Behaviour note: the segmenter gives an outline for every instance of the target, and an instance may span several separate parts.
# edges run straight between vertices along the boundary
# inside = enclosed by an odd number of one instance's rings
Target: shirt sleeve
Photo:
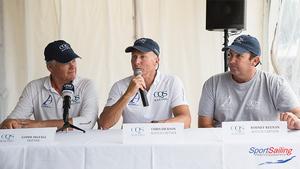
[[[175,76],[174,79],[174,81],[171,92],[172,93],[171,106],[173,108],[180,105],[188,105],[188,103],[185,95],[185,91],[182,83],[179,78]]]
[[[30,84],[27,84],[22,93],[15,107],[11,113],[7,118],[10,119],[29,119],[33,114],[33,88],[32,83],[28,83]]]
[[[275,86],[275,90],[273,87],[275,93],[273,93],[273,97],[275,97],[275,103],[276,109],[277,109],[282,112],[286,112],[297,107],[300,107],[299,101],[298,101],[297,97],[292,89],[288,83],[284,78],[280,77],[279,78]]]
[[[107,101],[105,106],[111,106],[115,104],[120,98],[122,95],[118,86],[118,83],[115,83],[112,87],[109,93]]]
[[[76,117],[73,117],[73,124],[78,127],[85,129],[89,129],[93,128],[96,122],[98,115],[99,108],[99,104],[97,92],[95,87],[92,81],[90,80],[89,80],[83,90],[83,103],[80,112],[80,116]]]
[[[213,117],[214,111],[214,107],[215,101],[213,91],[213,87],[212,78],[205,82],[203,86],[202,91],[201,97],[199,102],[198,113],[199,116],[204,116]]]

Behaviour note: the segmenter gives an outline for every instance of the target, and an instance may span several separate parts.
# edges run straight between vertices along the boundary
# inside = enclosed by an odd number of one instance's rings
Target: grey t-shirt
[[[212,117],[215,123],[215,127],[221,127],[221,123],[225,121],[265,121],[278,120],[279,113],[288,111],[299,106],[298,100],[296,96],[285,79],[279,76],[258,70],[256,70],[256,73],[250,81],[243,83],[238,83],[233,80],[230,72],[226,72],[221,74],[216,75],[207,80],[203,86],[202,93],[199,104],[198,115]]]

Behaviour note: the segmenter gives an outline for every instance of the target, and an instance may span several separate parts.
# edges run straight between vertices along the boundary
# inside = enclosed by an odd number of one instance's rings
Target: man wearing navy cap
[[[78,77],[77,74],[77,69],[76,58],[80,58],[72,49],[68,43],[62,40],[60,40],[49,43],[44,50],[45,59],[48,71],[50,72],[50,76],[31,81],[25,88],[15,108],[5,121],[0,126],[1,129],[24,128],[51,127],[62,127],[64,123],[63,120],[63,104],[62,89],[64,84],[71,83],[74,85],[74,93],[71,99],[71,105],[69,111],[69,122],[80,128],[89,129],[93,127],[97,119],[98,111],[98,99],[94,85],[91,80]]]
[[[158,44],[150,38],[140,38],[134,42],[134,45],[125,49],[126,54],[127,53],[131,52],[131,64],[135,75],[123,79],[115,83],[110,91],[108,99],[104,109],[99,118],[98,123],[99,128],[106,129],[110,128],[117,123],[121,116],[123,117],[123,123],[130,123],[169,122],[180,122],[184,123],[184,127],[186,128],[190,127],[190,114],[188,105],[186,100],[183,86],[178,77],[163,74],[158,71],[160,58],[159,60],[160,50]],[[145,93],[144,97],[148,100],[149,104],[148,106],[143,104],[143,97],[139,89],[140,89]]]
[[[260,62],[261,51],[259,42],[256,38],[249,35],[242,35],[237,37],[230,46],[223,48],[223,50],[228,50],[228,62],[230,71],[213,76],[204,83],[200,100],[198,112],[198,127],[221,127],[221,123],[225,121],[262,121],[283,120],[288,122],[288,129],[300,129],[300,105],[296,96],[285,79],[279,76],[270,74],[257,69],[256,67]]]

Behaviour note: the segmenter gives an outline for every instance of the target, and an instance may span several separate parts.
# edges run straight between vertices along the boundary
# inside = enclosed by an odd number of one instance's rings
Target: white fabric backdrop
[[[277,69],[278,73],[281,74],[287,78],[298,97],[300,99],[300,57],[300,35],[299,31],[300,27],[300,0],[283,0],[279,12],[280,16],[277,23],[277,29],[274,42],[273,49],[273,53],[272,57]]]
[[[5,90],[6,94],[4,99],[7,103],[1,114],[7,115],[14,107],[25,85],[33,79],[48,75],[44,60],[43,51],[45,46],[51,41],[58,39],[64,39],[70,43],[72,47],[82,58],[78,63],[79,75],[90,78],[95,81],[99,91],[101,113],[109,91],[114,82],[132,73],[130,62],[130,54],[126,54],[123,49],[132,44],[135,38],[145,36],[153,38],[161,45],[161,61],[160,68],[162,72],[174,74],[180,77],[185,86],[192,116],[192,126],[197,126],[197,113],[199,100],[203,83],[212,75],[223,71],[223,54],[221,50],[223,42],[223,33],[206,31],[205,24],[206,0],[88,0],[50,0],[46,1],[34,0],[3,0],[4,49],[4,62],[0,66],[5,65],[5,73],[0,76],[6,77],[5,84]],[[255,35],[264,45],[263,37],[264,23],[264,6],[267,1],[255,0],[247,1],[247,30],[242,33]],[[134,2],[136,2],[136,12],[134,12]],[[133,15],[137,15],[135,24]],[[269,57],[266,52],[264,57]],[[235,38],[231,36],[230,41]]]
[[[6,101],[7,96],[5,84],[5,79],[6,79],[5,75],[5,71],[4,58],[3,41],[3,8],[3,4],[1,0],[0,2],[0,80],[1,78],[0,83],[0,121],[6,116],[4,115],[6,114],[2,113],[6,111],[6,107],[7,99]]]

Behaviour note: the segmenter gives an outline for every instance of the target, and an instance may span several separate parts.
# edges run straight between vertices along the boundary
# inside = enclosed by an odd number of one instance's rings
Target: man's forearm
[[[174,123],[178,122],[177,123],[181,122],[184,123],[184,128],[190,128],[191,119],[190,116],[186,115],[178,115],[178,116],[168,119],[162,121],[162,122],[167,123]]]
[[[112,126],[116,124],[122,115],[122,113],[127,104],[128,104],[130,97],[126,96],[128,95],[123,95],[115,104],[111,106],[105,107],[99,118],[98,123],[100,129],[108,129],[112,127]]]
[[[23,128],[38,128],[51,127],[55,127],[59,128],[63,126],[64,125],[64,121],[62,120],[57,120],[59,119],[53,120],[32,120],[26,119],[28,120],[21,120],[22,129]],[[69,123],[73,124],[72,120],[73,122],[72,118],[69,118]]]
[[[210,117],[203,116],[199,116],[198,119],[198,127],[201,128],[212,128],[214,127],[213,123],[213,119]]]

